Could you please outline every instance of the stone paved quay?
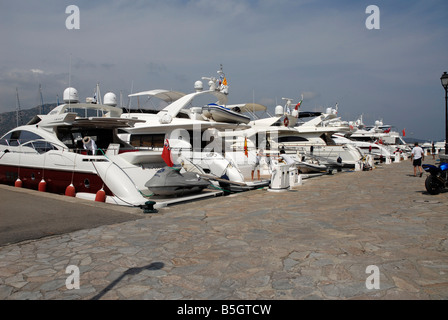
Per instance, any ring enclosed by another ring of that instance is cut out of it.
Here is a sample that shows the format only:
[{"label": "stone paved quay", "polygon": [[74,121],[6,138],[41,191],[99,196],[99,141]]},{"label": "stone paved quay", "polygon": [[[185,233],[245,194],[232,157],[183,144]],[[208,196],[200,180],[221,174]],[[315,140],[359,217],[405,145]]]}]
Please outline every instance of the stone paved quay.
[{"label": "stone paved quay", "polygon": [[[422,178],[413,176],[410,160],[383,166],[367,172],[340,173],[304,180],[304,184],[287,193],[276,193],[259,190],[229,196],[208,199],[161,209],[158,214],[145,214],[136,209],[132,220],[6,245],[0,246],[0,299],[124,299],[154,299],[159,300],[190,299],[194,300],[263,299],[289,300],[310,299],[342,300],[349,299],[448,299],[448,192],[433,196],[426,193],[424,185],[425,174]],[[66,279],[72,275],[65,272],[69,265],[76,265],[80,271],[80,289],[67,290]],[[380,289],[367,289],[365,280],[372,275],[365,270],[370,265],[378,266]],[[74,200],[71,210],[76,210],[77,204]]]}]

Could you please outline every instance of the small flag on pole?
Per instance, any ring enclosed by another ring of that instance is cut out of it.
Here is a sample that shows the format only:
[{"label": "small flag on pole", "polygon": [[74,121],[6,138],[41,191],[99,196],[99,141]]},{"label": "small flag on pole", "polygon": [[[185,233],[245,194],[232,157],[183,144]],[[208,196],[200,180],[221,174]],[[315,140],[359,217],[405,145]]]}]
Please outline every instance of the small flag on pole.
[{"label": "small flag on pole", "polygon": [[164,147],[162,153],[162,157],[165,162],[169,167],[173,167],[174,164],[173,163],[171,159],[171,151],[168,139],[165,139]]},{"label": "small flag on pole", "polygon": [[245,137],[244,146],[244,152],[246,157],[248,157],[248,150],[247,141],[247,137]]},{"label": "small flag on pole", "polygon": [[402,134],[403,138],[405,135],[405,129],[403,129]]}]

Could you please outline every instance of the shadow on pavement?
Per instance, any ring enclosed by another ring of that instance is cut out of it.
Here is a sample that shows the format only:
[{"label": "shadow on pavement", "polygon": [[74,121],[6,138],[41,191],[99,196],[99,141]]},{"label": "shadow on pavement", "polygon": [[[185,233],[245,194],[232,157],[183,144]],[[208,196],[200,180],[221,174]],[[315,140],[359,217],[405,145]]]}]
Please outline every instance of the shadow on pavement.
[{"label": "shadow on pavement", "polygon": [[129,275],[136,275],[140,273],[145,270],[158,270],[162,269],[165,265],[161,262],[155,262],[143,267],[141,267],[131,268],[127,270],[119,277],[110,284],[98,294],[90,299],[93,300],[98,300],[100,299],[111,290],[125,277]]}]

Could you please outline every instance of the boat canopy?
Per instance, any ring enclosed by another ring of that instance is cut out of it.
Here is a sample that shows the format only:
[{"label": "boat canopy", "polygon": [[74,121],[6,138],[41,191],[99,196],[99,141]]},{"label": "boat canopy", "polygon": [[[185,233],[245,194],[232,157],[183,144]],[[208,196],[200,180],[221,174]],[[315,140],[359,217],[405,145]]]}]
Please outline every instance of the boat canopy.
[{"label": "boat canopy", "polygon": [[149,96],[158,98],[168,103],[171,103],[177,100],[186,95],[186,94],[180,92],[168,90],[160,89],[157,89],[153,90],[145,91],[133,94],[130,94],[129,97],[145,96]]}]

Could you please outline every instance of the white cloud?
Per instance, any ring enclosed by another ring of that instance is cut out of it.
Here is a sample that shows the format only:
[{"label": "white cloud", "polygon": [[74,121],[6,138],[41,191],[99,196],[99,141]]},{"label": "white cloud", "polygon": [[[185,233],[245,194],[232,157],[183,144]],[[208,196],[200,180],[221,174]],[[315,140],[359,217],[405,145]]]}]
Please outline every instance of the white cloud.
[{"label": "white cloud", "polygon": [[44,74],[44,71],[43,71],[39,69],[31,69],[30,71],[34,74]]}]

